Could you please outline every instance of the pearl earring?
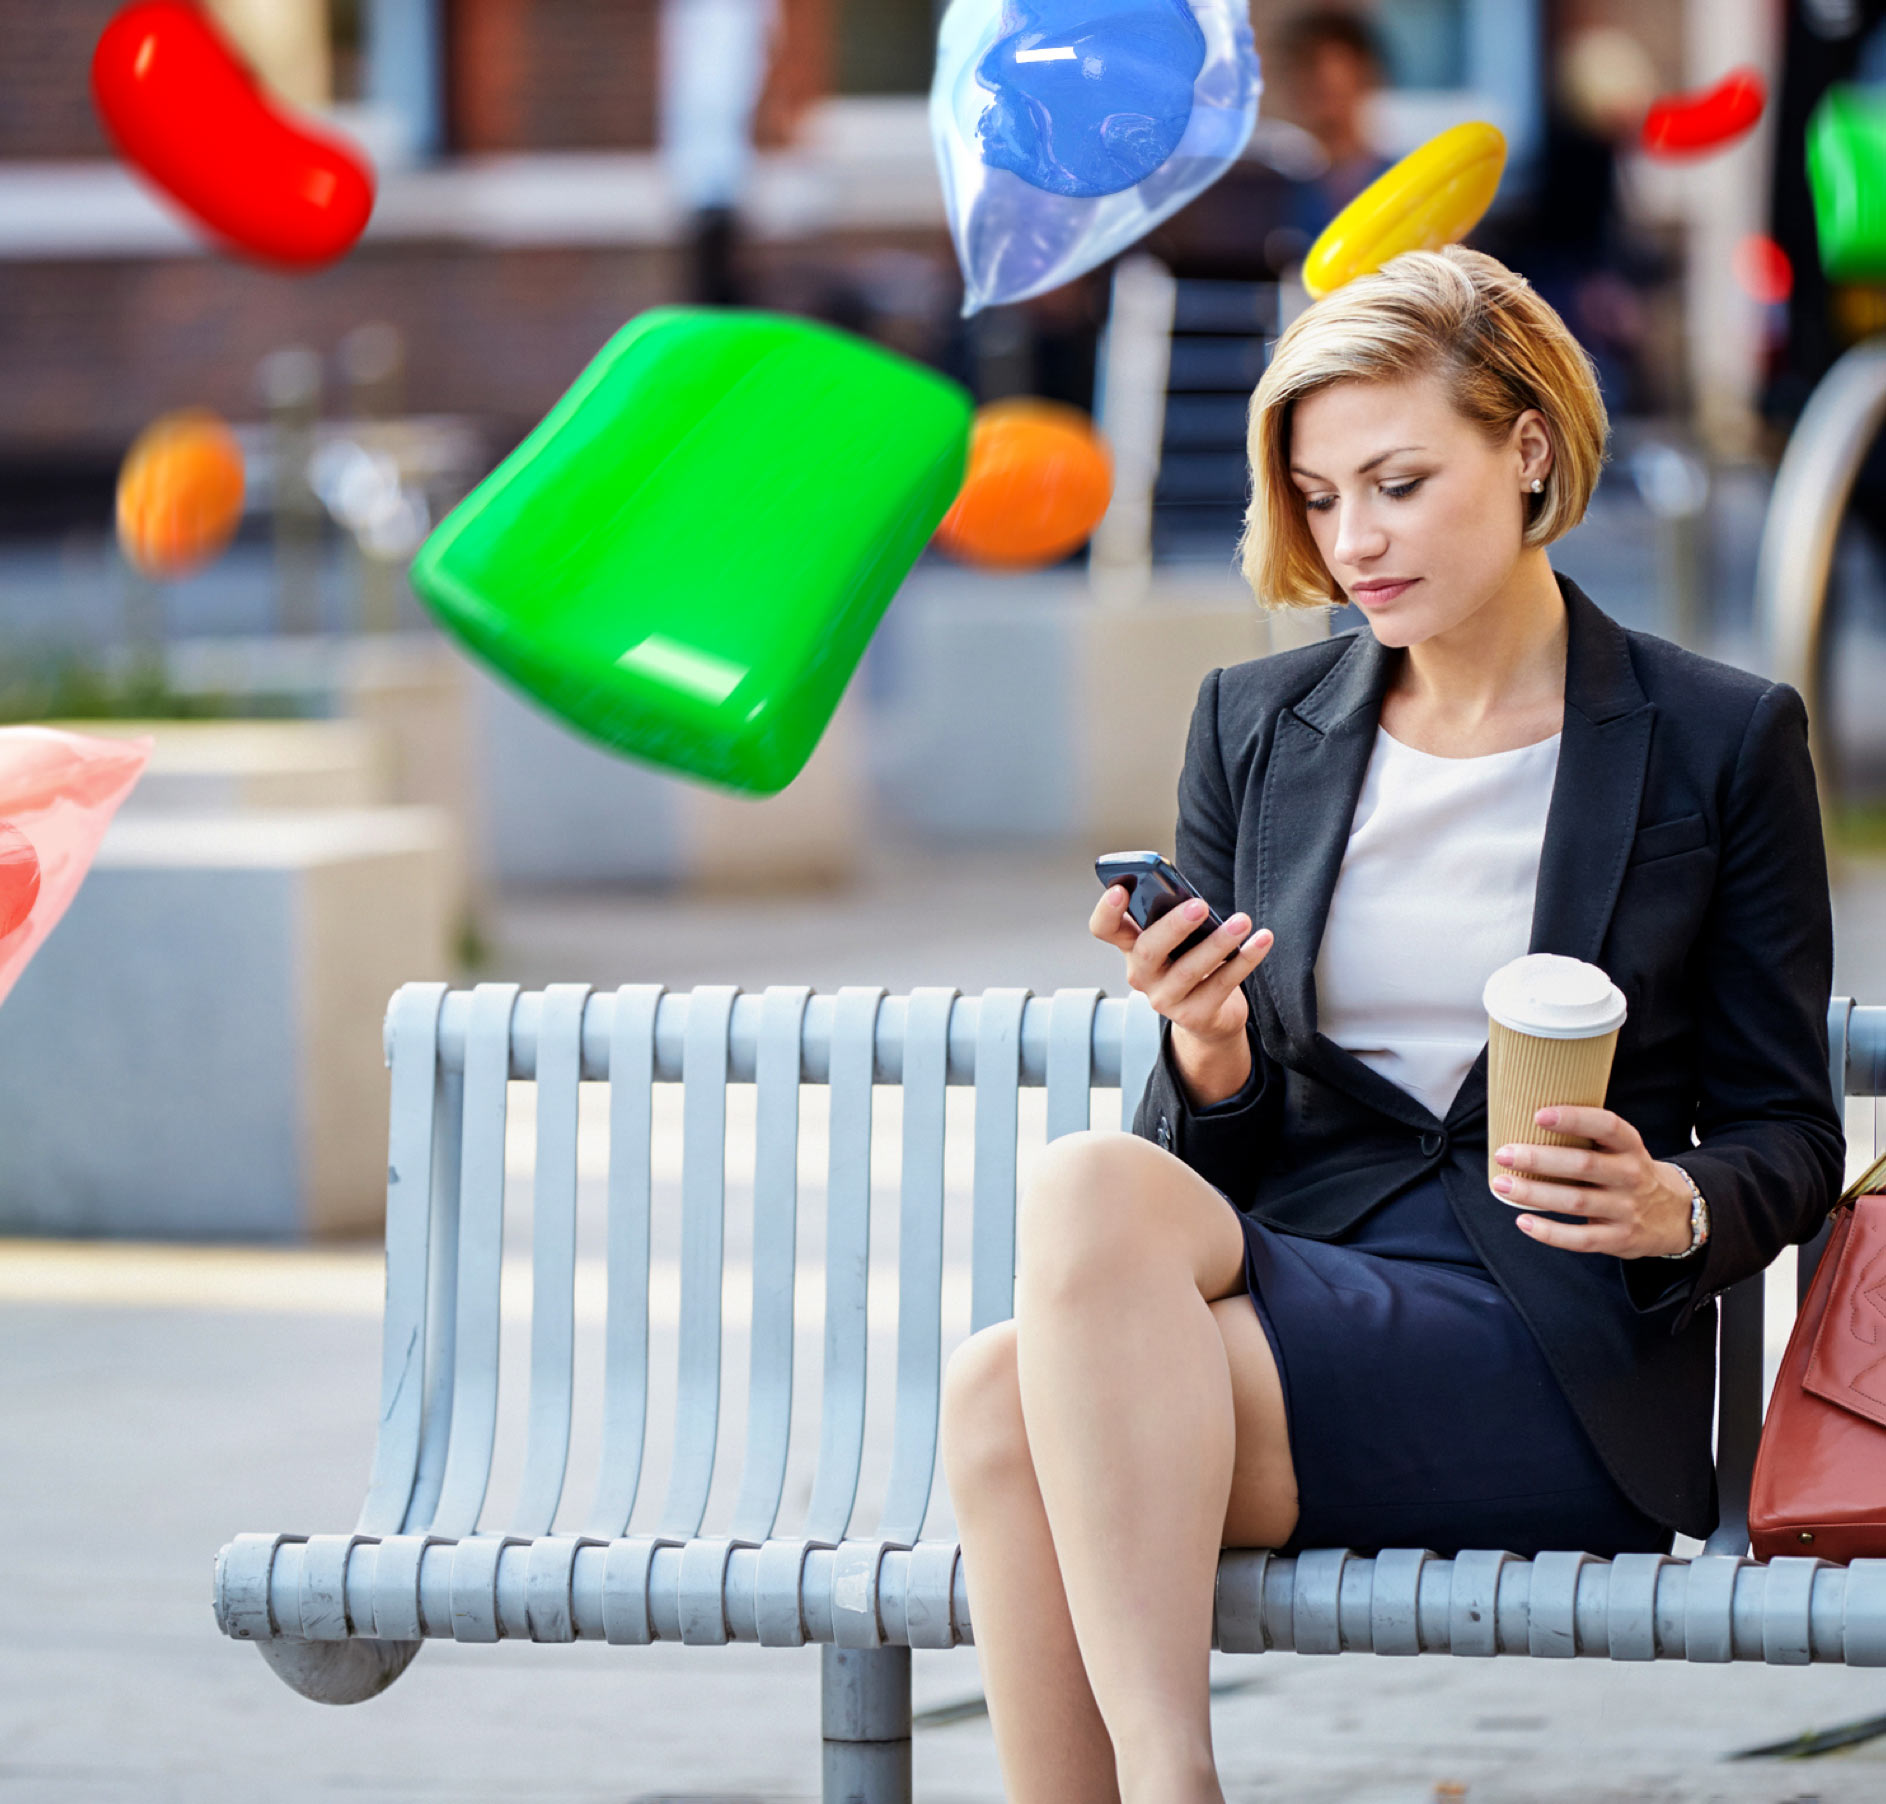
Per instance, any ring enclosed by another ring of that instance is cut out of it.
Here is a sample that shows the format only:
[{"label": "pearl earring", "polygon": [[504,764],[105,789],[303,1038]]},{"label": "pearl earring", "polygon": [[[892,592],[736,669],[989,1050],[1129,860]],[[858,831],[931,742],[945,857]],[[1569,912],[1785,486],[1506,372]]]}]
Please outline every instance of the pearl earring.
[{"label": "pearl earring", "polygon": [[1545,485],[1543,479],[1535,478],[1531,483],[1530,487],[1531,493],[1536,495],[1543,493]]}]

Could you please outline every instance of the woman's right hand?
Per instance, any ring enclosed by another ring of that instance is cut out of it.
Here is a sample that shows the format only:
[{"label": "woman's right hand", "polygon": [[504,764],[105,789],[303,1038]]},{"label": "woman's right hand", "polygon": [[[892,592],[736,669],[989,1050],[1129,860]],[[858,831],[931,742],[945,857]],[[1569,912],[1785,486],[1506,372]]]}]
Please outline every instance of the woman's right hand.
[{"label": "woman's right hand", "polygon": [[1169,956],[1205,919],[1208,905],[1196,899],[1181,904],[1143,930],[1127,915],[1128,891],[1117,883],[1104,891],[1090,919],[1090,933],[1124,952],[1130,988],[1145,994],[1154,1009],[1194,1042],[1196,1051],[1205,1056],[1234,1045],[1242,1052],[1249,1007],[1241,983],[1263,961],[1274,941],[1268,928],[1251,932],[1250,918],[1240,912],[1179,959]]}]

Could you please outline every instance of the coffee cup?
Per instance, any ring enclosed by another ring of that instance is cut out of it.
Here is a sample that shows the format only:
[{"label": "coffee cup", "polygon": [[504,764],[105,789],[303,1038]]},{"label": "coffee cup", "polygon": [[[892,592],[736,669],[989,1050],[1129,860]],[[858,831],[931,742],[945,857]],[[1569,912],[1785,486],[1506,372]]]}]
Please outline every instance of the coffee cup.
[{"label": "coffee cup", "polygon": [[1552,1106],[1603,1107],[1617,1040],[1628,1009],[1623,994],[1601,968],[1574,958],[1542,952],[1517,958],[1493,973],[1484,987],[1483,1002],[1489,1017],[1488,1110],[1488,1183],[1505,1171],[1493,1156],[1505,1144],[1590,1147],[1589,1138],[1541,1128],[1533,1121],[1537,1110]]}]

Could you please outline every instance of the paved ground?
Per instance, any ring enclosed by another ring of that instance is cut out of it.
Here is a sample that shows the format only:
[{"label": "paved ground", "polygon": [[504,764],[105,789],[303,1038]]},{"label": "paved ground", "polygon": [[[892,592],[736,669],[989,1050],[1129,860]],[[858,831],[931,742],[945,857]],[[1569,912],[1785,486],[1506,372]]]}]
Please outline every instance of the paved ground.
[{"label": "paved ground", "polygon": [[[211,1556],[242,1528],[340,1529],[353,1518],[368,1467],[377,1369],[378,1259],[371,1247],[282,1252],[14,1245],[0,1247],[0,1555],[10,1621],[0,1644],[0,1800],[25,1804],[180,1804],[252,1796],[304,1801],[806,1799],[818,1795],[816,1652],[433,1646],[387,1696],[351,1711],[323,1710],[288,1693],[253,1654],[216,1636],[207,1607]],[[1813,1762],[1727,1761],[1734,1749],[1886,1711],[1886,1676],[1865,1672],[1274,1657],[1221,1657],[1214,1726],[1228,1797],[1312,1804],[1405,1804],[1462,1794],[1479,1804],[1561,1799],[1586,1804],[1831,1804],[1886,1796],[1886,1742]],[[490,974],[523,979],[630,980],[918,984],[1119,985],[1114,955],[1083,937],[1093,878],[1078,859],[888,856],[860,890],[825,899],[515,898],[500,915]],[[1001,1797],[985,1718],[947,1710],[979,1695],[973,1651],[916,1656],[917,1707],[954,1716],[917,1732],[919,1795],[939,1804]],[[1886,1001],[1886,874],[1860,872],[1841,891],[1843,985]],[[531,1119],[520,1109],[510,1147],[521,1215],[527,1212]],[[873,1412],[870,1457],[883,1460],[886,1422]],[[787,1508],[803,1507],[803,1466],[796,1466]],[[966,1313],[958,1281],[949,1308],[959,1333]],[[738,1436],[741,1399],[731,1396],[726,1436]]]}]

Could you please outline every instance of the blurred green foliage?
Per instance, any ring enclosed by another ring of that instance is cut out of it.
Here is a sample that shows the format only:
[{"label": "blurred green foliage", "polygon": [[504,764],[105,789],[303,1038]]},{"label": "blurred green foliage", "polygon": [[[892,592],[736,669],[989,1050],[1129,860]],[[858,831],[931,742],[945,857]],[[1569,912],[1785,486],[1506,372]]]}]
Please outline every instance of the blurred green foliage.
[{"label": "blurred green foliage", "polygon": [[1833,809],[1829,835],[1832,849],[1849,856],[1863,858],[1886,858],[1886,799],[1876,799],[1844,803]]},{"label": "blurred green foliage", "polygon": [[147,658],[110,666],[68,652],[44,656],[0,659],[0,722],[18,723],[52,719],[132,719],[177,720],[241,718],[293,718],[305,711],[291,695],[237,695],[197,689],[183,690],[172,685],[161,661]]}]

